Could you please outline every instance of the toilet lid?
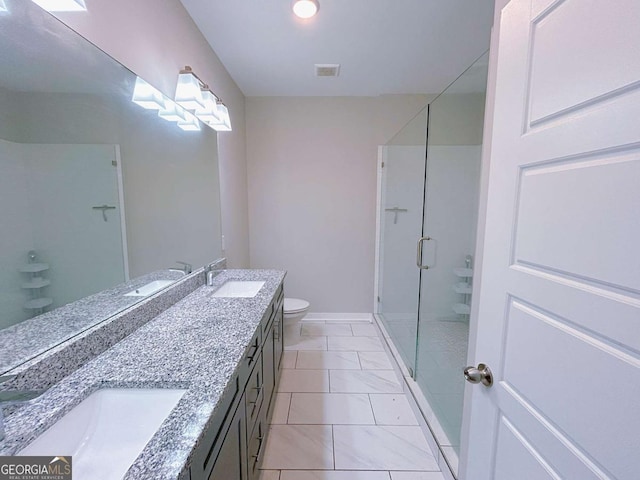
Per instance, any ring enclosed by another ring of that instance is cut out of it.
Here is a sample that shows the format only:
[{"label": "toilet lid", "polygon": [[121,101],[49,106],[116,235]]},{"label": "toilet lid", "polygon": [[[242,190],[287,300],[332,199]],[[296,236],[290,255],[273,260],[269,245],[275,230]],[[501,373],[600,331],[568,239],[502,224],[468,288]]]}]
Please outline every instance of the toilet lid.
[{"label": "toilet lid", "polygon": [[291,298],[284,298],[284,313],[296,313],[308,309],[310,305],[307,301],[301,299]]}]

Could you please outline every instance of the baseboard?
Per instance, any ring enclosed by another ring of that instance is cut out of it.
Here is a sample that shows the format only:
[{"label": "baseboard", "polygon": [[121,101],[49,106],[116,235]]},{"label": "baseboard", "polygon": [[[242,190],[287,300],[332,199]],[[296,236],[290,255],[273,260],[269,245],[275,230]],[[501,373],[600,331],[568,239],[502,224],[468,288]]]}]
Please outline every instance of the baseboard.
[{"label": "baseboard", "polygon": [[370,313],[332,313],[310,312],[300,321],[305,322],[343,322],[348,323],[365,322],[372,323],[373,319],[373,315]]}]

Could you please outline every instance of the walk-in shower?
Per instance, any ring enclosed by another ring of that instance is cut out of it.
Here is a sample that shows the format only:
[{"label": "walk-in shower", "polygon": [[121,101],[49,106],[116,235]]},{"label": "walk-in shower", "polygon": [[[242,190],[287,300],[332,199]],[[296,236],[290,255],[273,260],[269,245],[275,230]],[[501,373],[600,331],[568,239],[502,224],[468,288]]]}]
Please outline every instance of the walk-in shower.
[{"label": "walk-in shower", "polygon": [[479,189],[481,151],[488,59],[486,53],[412,120],[381,150],[378,266],[376,312],[411,379],[410,384],[442,452],[453,472],[457,473],[464,385],[463,369],[466,364]]}]

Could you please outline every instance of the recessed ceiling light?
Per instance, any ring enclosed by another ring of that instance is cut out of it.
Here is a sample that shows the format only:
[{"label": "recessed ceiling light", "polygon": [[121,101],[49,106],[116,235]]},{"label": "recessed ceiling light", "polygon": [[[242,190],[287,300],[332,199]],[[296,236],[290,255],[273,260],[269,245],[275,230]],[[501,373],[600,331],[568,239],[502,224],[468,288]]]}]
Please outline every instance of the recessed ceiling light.
[{"label": "recessed ceiling light", "polygon": [[292,8],[296,16],[303,19],[307,19],[312,17],[318,12],[319,8],[319,4],[317,0],[293,0]]},{"label": "recessed ceiling light", "polygon": [[87,9],[84,0],[31,0],[42,8],[46,10],[51,12],[74,11],[86,11]]}]

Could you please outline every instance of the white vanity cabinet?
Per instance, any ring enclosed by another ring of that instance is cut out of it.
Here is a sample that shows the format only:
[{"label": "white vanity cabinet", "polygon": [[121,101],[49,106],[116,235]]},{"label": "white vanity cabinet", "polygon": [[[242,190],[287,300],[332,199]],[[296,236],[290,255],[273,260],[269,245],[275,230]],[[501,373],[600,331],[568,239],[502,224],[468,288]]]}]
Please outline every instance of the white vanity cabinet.
[{"label": "white vanity cabinet", "polygon": [[209,426],[204,433],[194,454],[189,472],[191,480],[257,480],[265,444],[275,389],[280,375],[281,358],[283,349],[283,286],[280,285],[277,290],[246,350],[243,358],[235,373],[230,387],[220,400]]}]

